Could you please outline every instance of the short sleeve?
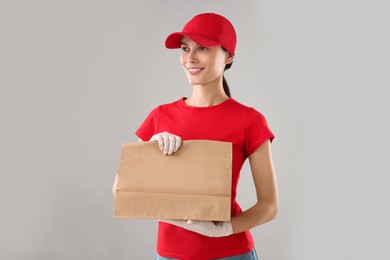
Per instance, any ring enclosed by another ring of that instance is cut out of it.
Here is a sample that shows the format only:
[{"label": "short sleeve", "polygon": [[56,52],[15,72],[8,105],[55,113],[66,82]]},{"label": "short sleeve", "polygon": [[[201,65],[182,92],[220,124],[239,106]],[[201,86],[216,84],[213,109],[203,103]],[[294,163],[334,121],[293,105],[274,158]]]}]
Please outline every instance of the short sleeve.
[{"label": "short sleeve", "polygon": [[272,142],[274,138],[274,135],[268,126],[266,119],[261,113],[256,110],[252,108],[252,110],[248,115],[245,127],[245,145],[247,156],[249,156],[268,139]]},{"label": "short sleeve", "polygon": [[141,140],[146,141],[150,140],[151,137],[155,134],[157,117],[157,110],[159,108],[157,108],[153,110],[152,110],[141,125],[136,131],[136,134]]}]

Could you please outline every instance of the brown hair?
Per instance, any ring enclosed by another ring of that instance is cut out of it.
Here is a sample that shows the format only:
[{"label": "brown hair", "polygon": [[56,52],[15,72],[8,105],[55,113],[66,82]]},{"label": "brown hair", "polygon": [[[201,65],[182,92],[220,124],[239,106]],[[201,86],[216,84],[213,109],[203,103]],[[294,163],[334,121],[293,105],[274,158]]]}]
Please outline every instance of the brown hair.
[{"label": "brown hair", "polygon": [[[230,88],[229,87],[224,75],[223,76],[223,88],[226,95],[230,98],[231,98]],[[228,70],[232,65],[232,63],[229,63],[228,65],[227,63],[224,69],[224,71]]]}]

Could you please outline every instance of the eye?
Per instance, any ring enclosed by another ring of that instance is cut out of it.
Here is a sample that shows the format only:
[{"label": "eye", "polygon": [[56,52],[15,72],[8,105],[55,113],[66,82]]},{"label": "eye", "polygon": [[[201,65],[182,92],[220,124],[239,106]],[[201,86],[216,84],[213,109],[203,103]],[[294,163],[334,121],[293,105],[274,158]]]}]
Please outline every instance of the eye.
[{"label": "eye", "polygon": [[202,51],[206,51],[208,49],[206,47],[200,46],[199,45],[199,50]]},{"label": "eye", "polygon": [[189,51],[189,48],[186,46],[182,46],[181,49],[182,51],[187,52]]}]

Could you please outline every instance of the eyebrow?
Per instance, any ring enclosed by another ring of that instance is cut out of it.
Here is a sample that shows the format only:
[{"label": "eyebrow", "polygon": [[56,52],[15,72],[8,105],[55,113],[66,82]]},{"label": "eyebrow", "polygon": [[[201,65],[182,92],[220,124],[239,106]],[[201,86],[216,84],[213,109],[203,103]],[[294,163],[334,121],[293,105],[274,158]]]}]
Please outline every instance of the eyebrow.
[{"label": "eyebrow", "polygon": [[188,44],[182,41],[181,40],[181,45],[185,45],[188,46]]}]

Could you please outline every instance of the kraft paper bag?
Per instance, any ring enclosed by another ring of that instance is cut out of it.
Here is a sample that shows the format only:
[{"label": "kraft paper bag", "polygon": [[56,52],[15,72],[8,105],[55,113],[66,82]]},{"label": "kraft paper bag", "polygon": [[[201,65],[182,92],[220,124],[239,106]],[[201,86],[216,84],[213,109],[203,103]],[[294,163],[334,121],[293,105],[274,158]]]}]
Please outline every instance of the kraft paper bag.
[{"label": "kraft paper bag", "polygon": [[227,142],[200,140],[185,141],[177,152],[171,155],[163,155],[156,142],[146,142],[126,143],[121,145],[121,151],[117,184],[115,195],[115,206],[114,217],[123,218],[168,219],[228,221],[231,217],[232,144]]}]

